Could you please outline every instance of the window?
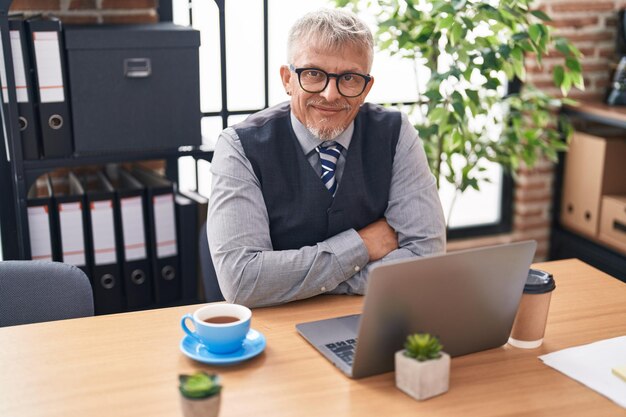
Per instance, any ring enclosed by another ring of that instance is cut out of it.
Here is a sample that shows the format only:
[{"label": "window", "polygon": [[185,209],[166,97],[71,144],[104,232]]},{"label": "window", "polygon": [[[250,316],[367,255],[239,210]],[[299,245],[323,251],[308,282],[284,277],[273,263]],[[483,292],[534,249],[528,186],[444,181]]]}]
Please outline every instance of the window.
[{"label": "window", "polygon": [[[330,6],[327,0],[300,1],[295,8],[291,0],[171,0],[171,4],[162,0],[160,8],[171,7],[173,22],[184,25],[190,25],[201,31],[200,66],[201,109],[203,113],[202,125],[203,143],[213,147],[220,131],[255,112],[288,99],[278,75],[280,66],[286,63],[286,40],[288,31],[295,20],[307,11]],[[454,199],[454,187],[441,180],[440,194],[446,217],[449,221],[449,237],[462,237],[509,231],[511,222],[511,193],[512,181],[504,175],[498,164],[485,164],[492,182],[482,184],[480,192],[469,190]],[[367,101],[384,104],[412,103],[417,99],[417,82],[426,83],[424,78],[411,62],[377,52],[372,71],[376,81]],[[200,187],[193,177],[185,186]],[[203,183],[201,192],[207,193],[208,181],[197,180]],[[372,16],[363,16],[364,20],[371,22]],[[180,166],[182,174],[190,169]],[[249,68],[258,69],[251,74]]]}]

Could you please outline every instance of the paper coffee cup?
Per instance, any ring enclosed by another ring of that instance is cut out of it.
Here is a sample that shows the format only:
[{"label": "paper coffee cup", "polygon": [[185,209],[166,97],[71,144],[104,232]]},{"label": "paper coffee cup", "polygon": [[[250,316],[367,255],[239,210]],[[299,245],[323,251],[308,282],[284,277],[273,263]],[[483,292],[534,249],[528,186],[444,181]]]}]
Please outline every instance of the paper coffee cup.
[{"label": "paper coffee cup", "polygon": [[555,288],[555,282],[552,275],[544,271],[530,269],[524,289],[524,290],[508,343],[513,346],[526,349],[537,348],[542,344],[546,326],[552,292]]}]

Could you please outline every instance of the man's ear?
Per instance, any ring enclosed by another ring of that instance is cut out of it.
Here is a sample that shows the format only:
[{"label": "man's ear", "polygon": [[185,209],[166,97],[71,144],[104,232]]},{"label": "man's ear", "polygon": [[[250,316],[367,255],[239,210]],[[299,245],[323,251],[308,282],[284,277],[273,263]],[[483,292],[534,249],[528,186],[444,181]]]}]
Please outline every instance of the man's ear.
[{"label": "man's ear", "polygon": [[292,74],[287,65],[282,65],[280,68],[280,74],[283,85],[287,94],[291,94],[291,87],[290,82]]}]

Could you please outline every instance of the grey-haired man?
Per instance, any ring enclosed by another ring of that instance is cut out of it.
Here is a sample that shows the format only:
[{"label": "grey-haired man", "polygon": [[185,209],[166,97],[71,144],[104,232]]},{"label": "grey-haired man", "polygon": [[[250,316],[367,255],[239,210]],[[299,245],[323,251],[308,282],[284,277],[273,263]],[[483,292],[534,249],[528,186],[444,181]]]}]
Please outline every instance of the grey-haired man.
[{"label": "grey-haired man", "polygon": [[213,183],[209,206],[207,229],[210,248],[220,286],[226,300],[255,307],[282,303],[323,294],[363,294],[366,289],[368,272],[373,265],[388,260],[443,253],[445,249],[445,224],[435,180],[429,169],[423,147],[415,130],[404,114],[364,102],[374,82],[370,73],[373,57],[373,41],[370,29],[351,12],[324,9],[304,15],[291,29],[288,41],[288,64],[281,67],[280,73],[284,87],[291,100],[250,116],[246,121],[224,130],[217,143],[212,165]]}]

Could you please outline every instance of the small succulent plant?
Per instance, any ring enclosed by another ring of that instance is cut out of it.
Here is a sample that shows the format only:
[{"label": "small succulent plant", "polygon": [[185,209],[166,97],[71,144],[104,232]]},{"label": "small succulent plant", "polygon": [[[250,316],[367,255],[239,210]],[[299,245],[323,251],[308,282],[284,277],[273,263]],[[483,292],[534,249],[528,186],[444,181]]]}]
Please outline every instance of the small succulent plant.
[{"label": "small succulent plant", "polygon": [[441,351],[443,347],[438,338],[427,333],[416,333],[408,336],[404,346],[405,348],[405,356],[413,358],[419,361],[424,361],[441,357]]},{"label": "small succulent plant", "polygon": [[191,375],[179,375],[179,390],[184,397],[192,399],[204,399],[219,394],[222,388],[219,382],[219,377],[215,374],[209,374],[203,371],[199,371]]}]

